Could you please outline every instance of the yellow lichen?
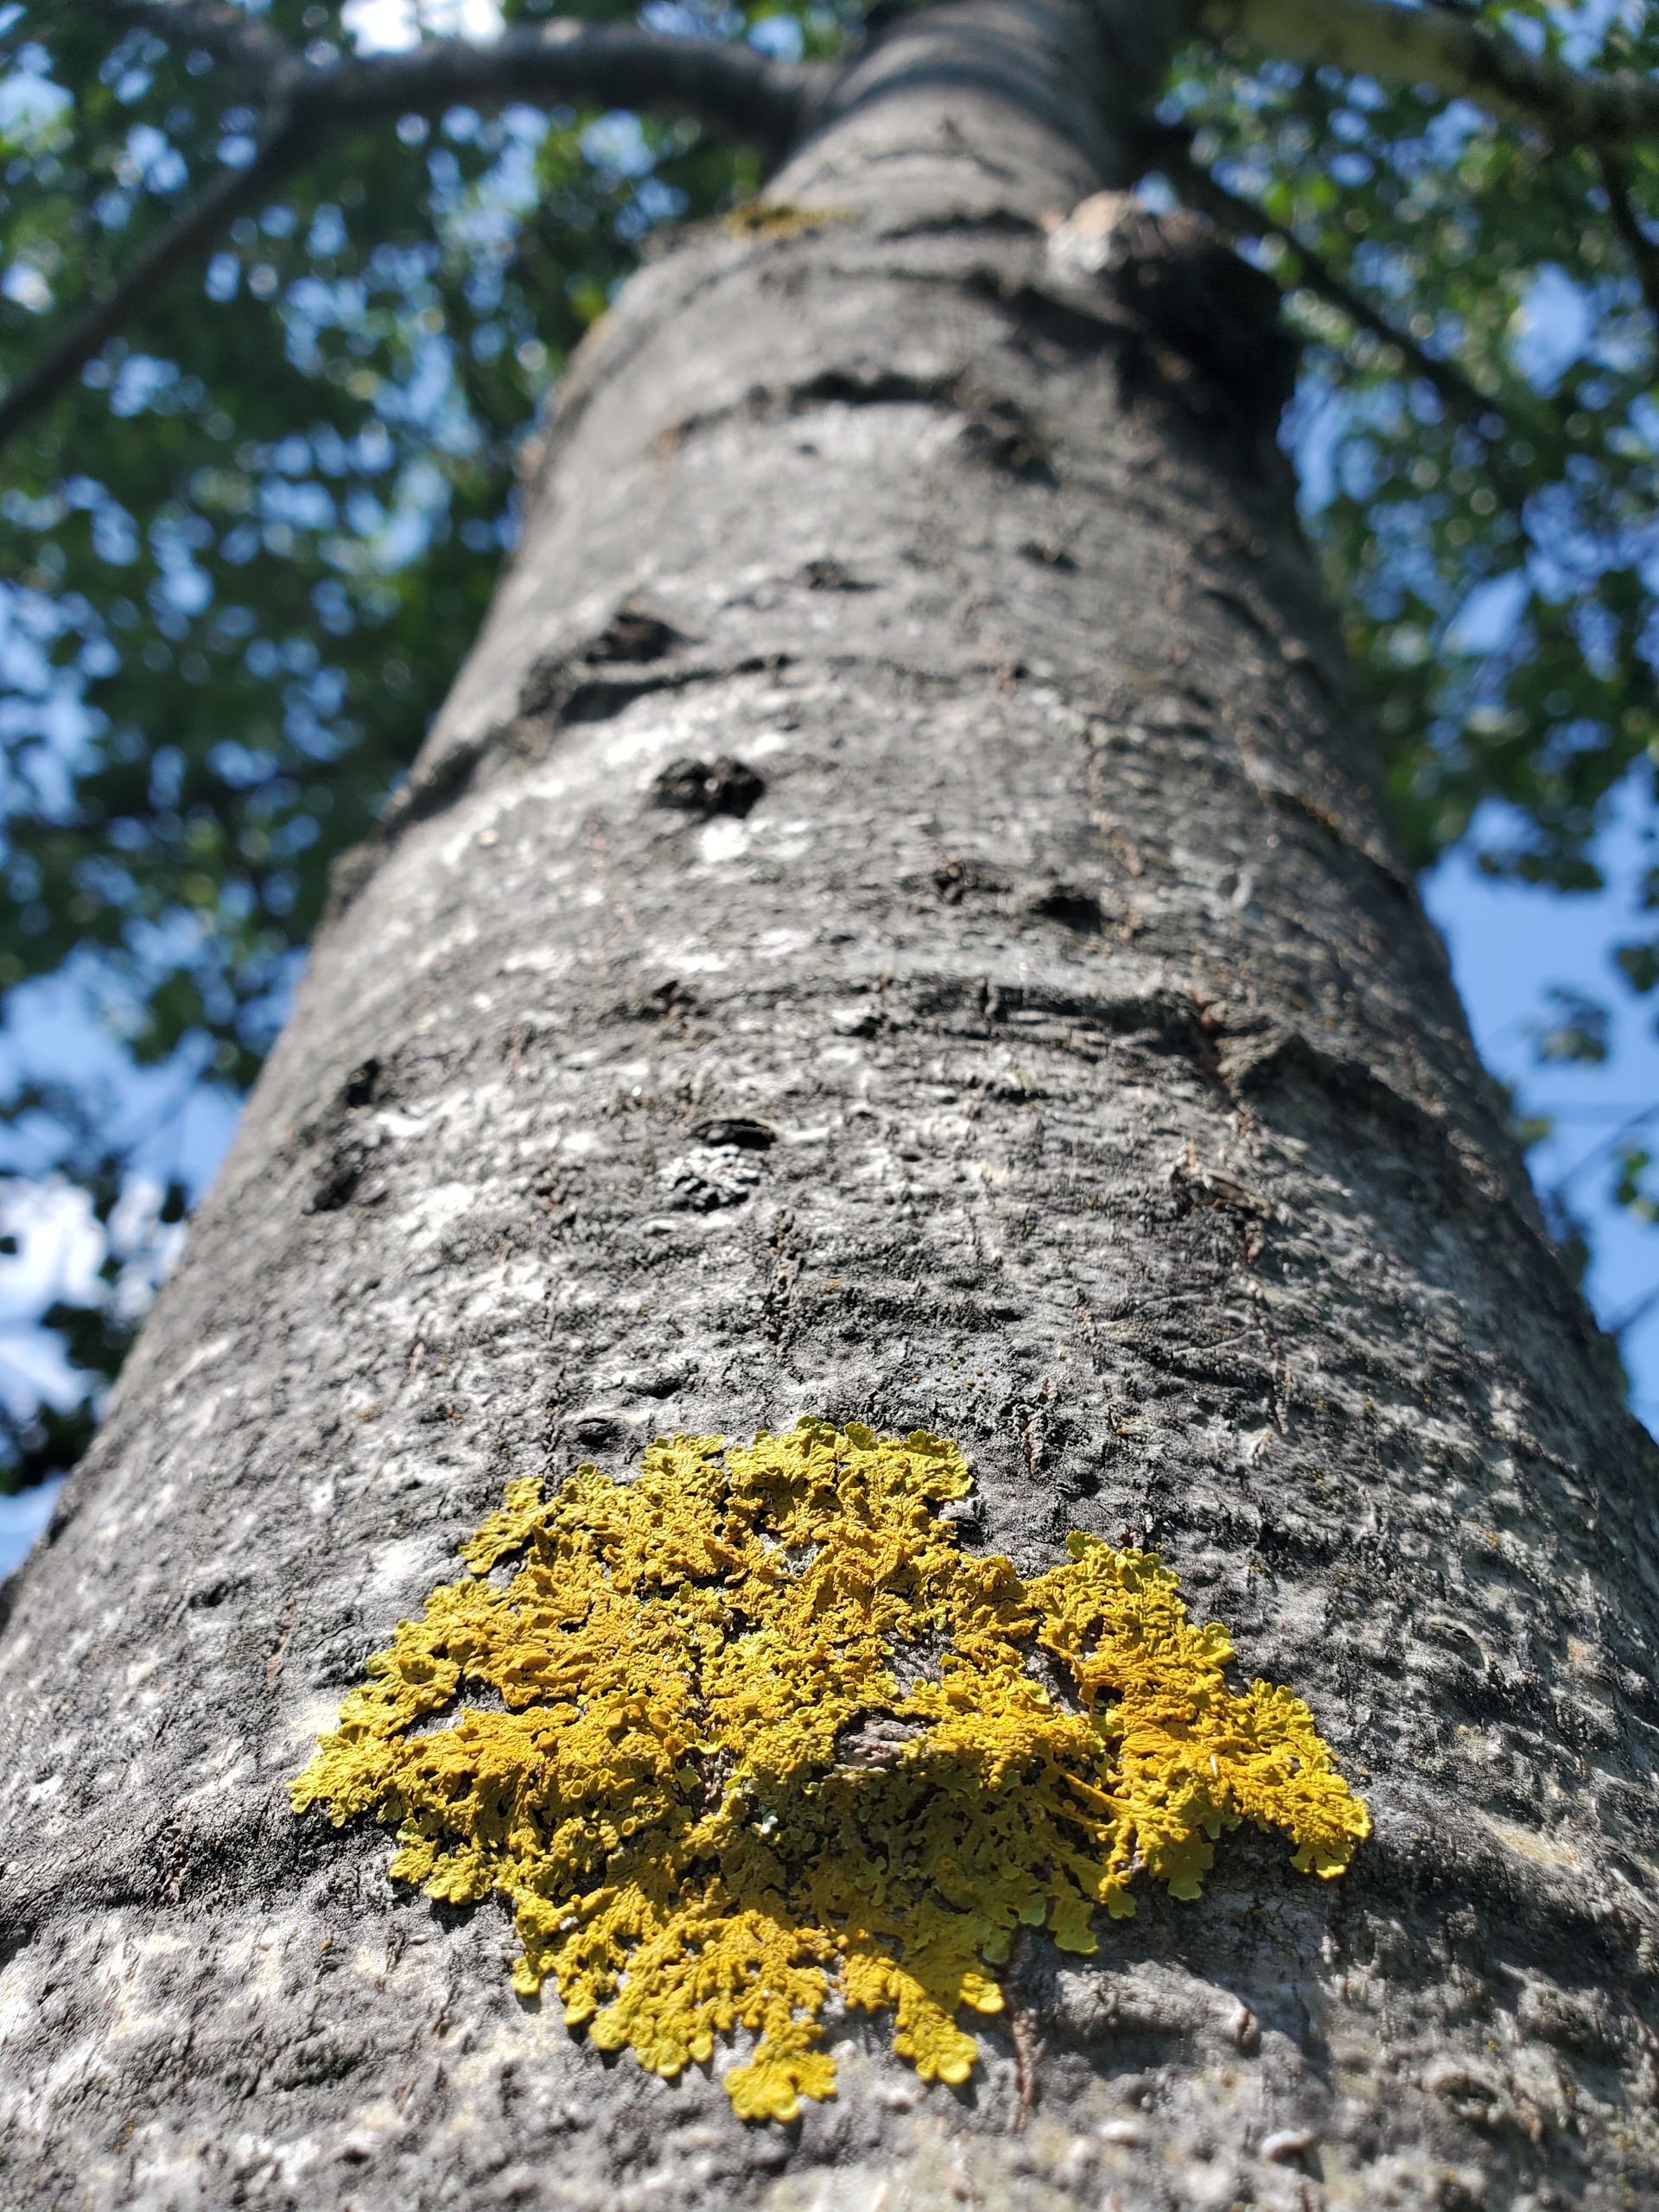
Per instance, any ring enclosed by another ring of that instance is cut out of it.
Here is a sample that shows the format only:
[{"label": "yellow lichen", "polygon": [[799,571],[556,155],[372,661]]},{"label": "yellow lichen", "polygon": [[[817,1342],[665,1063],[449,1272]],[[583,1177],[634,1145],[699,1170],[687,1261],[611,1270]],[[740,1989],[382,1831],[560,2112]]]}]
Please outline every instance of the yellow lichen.
[{"label": "yellow lichen", "polygon": [[741,2026],[757,2042],[724,2084],[741,2116],[786,2120],[835,2088],[820,2018],[833,1987],[849,2006],[893,2014],[893,2046],[925,2078],[963,2081],[978,2050],[957,2013],[1001,2009],[996,1971],[1020,1926],[1046,1926],[1065,1950],[1094,1951],[1093,1913],[1132,1913],[1131,1877],[1142,1867],[1180,1897],[1196,1897],[1219,1834],[1245,1820],[1288,1834],[1301,1870],[1337,1875],[1370,1826],[1299,1698],[1259,1681],[1238,1695],[1223,1678],[1233,1647],[1220,1627],[1190,1625],[1173,1578],[1155,1557],[1074,1534],[1066,1562],[1027,1582],[1006,1557],[965,1554],[937,1509],[972,1486],[958,1447],[920,1431],[903,1439],[810,1422],[739,1449],[718,1437],[658,1440],[631,1482],[583,1466],[547,1500],[537,1480],[518,1481],[463,1549],[472,1578],[434,1591],[420,1622],[402,1621],[291,1791],[296,1810],[321,1804],[337,1823],[369,1812],[399,1831],[391,1873],[449,1903],[507,1900],[524,1946],[513,1981],[528,1996],[551,1980],[571,2024],[671,2077]]}]

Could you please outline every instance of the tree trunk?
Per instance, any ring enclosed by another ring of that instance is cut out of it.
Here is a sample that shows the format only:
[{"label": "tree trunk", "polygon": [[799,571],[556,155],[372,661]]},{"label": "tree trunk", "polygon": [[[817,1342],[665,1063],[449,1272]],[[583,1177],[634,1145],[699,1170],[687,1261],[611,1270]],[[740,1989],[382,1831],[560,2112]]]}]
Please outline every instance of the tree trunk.
[{"label": "tree trunk", "polygon": [[[8,1588],[0,2200],[80,2206],[762,2208],[1636,2205],[1658,2182],[1650,1997],[1656,1845],[1652,1452],[1624,1408],[1614,1362],[1550,1252],[1431,931],[1389,842],[1372,745],[1313,582],[1273,432],[1285,366],[1248,272],[1169,224],[1099,199],[1051,236],[1052,218],[1135,175],[1131,117],[1160,66],[1155,38],[1044,0],[973,0],[900,24],[849,77],[753,218],[694,234],[635,279],[566,383],[497,607],[379,846],[355,866],[231,1158],[47,1539]],[[1376,1823],[1342,1880],[1298,1876],[1278,1843],[1230,1836],[1199,1903],[1150,1892],[1087,1962],[1030,1944],[968,2085],[924,2088],[862,2017],[837,2025],[841,2093],[789,2129],[738,2121],[709,2067],[668,2083],[599,2051],[509,1986],[510,1921],[390,1885],[384,1833],[293,1816],[286,1789],[373,1649],[420,1605],[508,1478],[630,1463],[657,1433],[782,1429],[806,1414],[959,1438],[976,1466],[982,1544],[1037,1571],[1074,1528],[1158,1549],[1257,1671],[1306,1697]]]}]

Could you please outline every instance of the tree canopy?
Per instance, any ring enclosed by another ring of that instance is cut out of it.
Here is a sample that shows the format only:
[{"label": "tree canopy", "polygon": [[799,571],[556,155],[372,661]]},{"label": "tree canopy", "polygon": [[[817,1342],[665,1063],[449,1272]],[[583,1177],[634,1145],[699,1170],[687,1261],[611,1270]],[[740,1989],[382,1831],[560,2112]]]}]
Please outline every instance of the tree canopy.
[{"label": "tree canopy", "polygon": [[[429,12],[424,32],[393,0],[92,0],[74,7],[0,4],[0,649],[3,653],[0,982],[7,995],[0,1179],[79,1192],[101,1234],[95,1283],[44,1311],[85,1390],[66,1407],[15,1377],[0,1395],[0,1485],[22,1486],[73,1458],[200,1175],[152,1140],[193,1095],[245,1092],[276,1032],[338,856],[370,834],[479,624],[515,520],[515,488],[545,395],[629,270],[668,232],[747,203],[824,63],[868,34],[851,0],[656,1],[551,11],[523,0]],[[1601,886],[1598,839],[1616,803],[1651,807],[1658,758],[1659,15],[1635,0],[1402,7],[1384,0],[1218,0],[1198,10],[1147,136],[1144,189],[1199,208],[1281,283],[1304,365],[1287,441],[1302,465],[1306,518],[1380,723],[1396,819],[1419,867],[1467,840],[1486,868],[1572,894]],[[1659,987],[1659,866],[1627,883],[1617,988]],[[1568,996],[1540,1030],[1544,1055],[1604,1056],[1605,1008]],[[119,1063],[36,1048],[44,1021],[71,1011],[117,1041]],[[1659,1214],[1639,1126],[1606,1154],[1623,1202]]]}]

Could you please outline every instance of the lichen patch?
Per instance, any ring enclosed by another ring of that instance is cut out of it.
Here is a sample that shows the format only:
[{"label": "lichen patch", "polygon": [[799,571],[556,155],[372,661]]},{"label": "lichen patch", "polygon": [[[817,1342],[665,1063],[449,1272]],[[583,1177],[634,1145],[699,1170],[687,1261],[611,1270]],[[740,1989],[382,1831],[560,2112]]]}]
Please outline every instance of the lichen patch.
[{"label": "lichen patch", "polygon": [[[892,2016],[893,2046],[925,2079],[965,2080],[978,2049],[960,2016],[1001,2010],[998,1973],[1020,1927],[1046,1927],[1063,1950],[1093,1952],[1096,1914],[1129,1915],[1137,1872],[1195,1898],[1221,1833],[1246,1821],[1289,1835],[1299,1870],[1338,1875],[1370,1826],[1300,1698],[1261,1681],[1236,1694],[1224,1678],[1234,1647],[1219,1626],[1195,1627],[1158,1556],[1072,1535],[1065,1562],[1027,1581],[1007,1558],[965,1553],[940,1508],[972,1489],[958,1446],[920,1431],[902,1439],[811,1421],[743,1447],[689,1435],[655,1442],[631,1482],[583,1465],[549,1499],[537,1479],[517,1482],[463,1549],[470,1576],[433,1591],[420,1621],[402,1621],[291,1790],[296,1811],[321,1806],[336,1824],[370,1813],[398,1830],[391,1874],[452,1904],[505,1899],[524,1947],[513,1982],[527,1996],[551,1983],[572,2025],[671,2078],[741,2027],[756,2044],[723,2082],[742,2117],[786,2120],[836,2086],[821,2018],[833,1989],[848,2006]],[[1062,1700],[1037,1677],[1044,1652],[1069,1687]]]}]

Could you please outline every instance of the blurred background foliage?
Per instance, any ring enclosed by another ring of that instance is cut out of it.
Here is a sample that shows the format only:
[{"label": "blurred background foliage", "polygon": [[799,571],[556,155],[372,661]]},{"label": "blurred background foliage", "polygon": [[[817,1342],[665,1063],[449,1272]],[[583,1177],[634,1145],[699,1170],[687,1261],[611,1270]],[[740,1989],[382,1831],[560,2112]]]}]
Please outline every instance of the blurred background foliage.
[{"label": "blurred background foliage", "polygon": [[[513,107],[376,127],[336,138],[165,289],[6,449],[0,467],[0,1489],[17,1490],[69,1465],[283,1014],[336,858],[370,832],[477,627],[515,522],[515,459],[550,385],[653,233],[750,197],[761,179],[755,156],[686,123]],[[1602,887],[1608,819],[1635,804],[1644,838],[1659,749],[1656,623],[1659,149],[1633,146],[1617,162],[1402,90],[1206,45],[1184,55],[1163,109],[1162,188],[1204,196],[1284,284],[1306,357],[1292,426],[1309,526],[1377,707],[1401,826],[1421,864],[1462,842],[1484,869],[1573,893]],[[88,5],[0,3],[0,384],[10,384],[206,183],[250,160],[260,118],[223,66]],[[754,0],[747,7],[596,0],[556,11],[755,44],[786,57],[834,54],[861,35],[850,0]],[[1659,68],[1659,12],[1616,0],[1577,9],[1525,0],[1471,10],[1581,68]],[[245,0],[266,25],[315,55],[416,35],[415,0]],[[1606,1003],[1540,976],[1539,1054],[1582,1068],[1608,1058]],[[1659,982],[1659,855],[1633,866],[1611,989],[1649,994]],[[1596,1176],[1635,1218],[1659,1218],[1659,1173],[1646,1147],[1655,1104],[1599,1147]],[[554,12],[526,0],[454,0],[424,10],[435,35]]]}]

